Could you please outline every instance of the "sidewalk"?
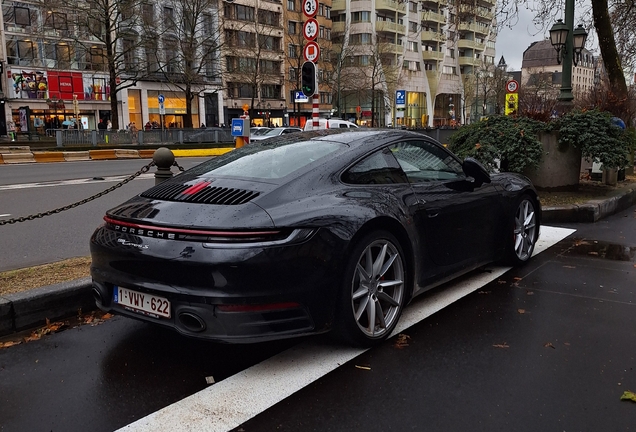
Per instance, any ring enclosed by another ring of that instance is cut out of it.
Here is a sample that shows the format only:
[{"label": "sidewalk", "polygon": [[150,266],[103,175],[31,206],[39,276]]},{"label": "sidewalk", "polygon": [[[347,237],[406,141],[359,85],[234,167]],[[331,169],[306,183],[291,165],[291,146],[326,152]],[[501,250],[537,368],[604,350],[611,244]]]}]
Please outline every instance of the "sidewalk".
[{"label": "sidewalk", "polygon": [[[42,325],[48,319],[52,321],[76,315],[79,309],[85,312],[95,309],[90,277],[0,297],[0,336]],[[602,200],[587,201],[585,204],[543,208],[543,224],[560,223],[592,223],[626,209],[636,204],[636,188],[624,188],[616,191],[615,195]],[[29,150],[17,149],[13,152],[6,151],[6,147],[0,147],[0,163],[13,163],[36,162],[55,162],[52,156],[39,155]],[[148,152],[127,150],[91,150],[82,155],[85,159],[71,159],[80,160],[126,158],[151,158],[154,150]],[[175,156],[184,157],[215,156],[229,151],[234,147],[223,147],[210,149],[174,150]],[[72,152],[42,152],[46,153],[60,153],[74,153]]]},{"label": "sidewalk", "polygon": [[[4,145],[0,147],[0,164],[43,163],[80,161],[99,160],[126,159],[151,159],[156,149],[101,149],[77,151],[43,151],[33,150],[28,146],[8,146]],[[219,156],[235,148],[230,145],[204,149],[176,149],[172,150],[176,157],[200,157]]]}]

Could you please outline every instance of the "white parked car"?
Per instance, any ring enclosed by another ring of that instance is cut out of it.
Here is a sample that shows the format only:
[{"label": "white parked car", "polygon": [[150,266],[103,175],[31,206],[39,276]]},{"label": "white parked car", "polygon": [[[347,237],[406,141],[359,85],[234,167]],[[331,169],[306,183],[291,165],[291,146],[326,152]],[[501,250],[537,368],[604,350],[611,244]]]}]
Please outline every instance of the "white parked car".
[{"label": "white parked car", "polygon": [[286,134],[298,132],[302,132],[302,129],[295,127],[277,127],[270,130],[263,134],[255,135],[252,134],[250,138],[250,142],[261,141],[269,138]]},{"label": "white parked car", "polygon": [[[317,130],[323,129],[338,128],[359,128],[356,124],[345,120],[337,119],[331,119],[319,118],[319,125]],[[303,129],[306,131],[314,130],[313,125],[313,119],[308,119]]]}]

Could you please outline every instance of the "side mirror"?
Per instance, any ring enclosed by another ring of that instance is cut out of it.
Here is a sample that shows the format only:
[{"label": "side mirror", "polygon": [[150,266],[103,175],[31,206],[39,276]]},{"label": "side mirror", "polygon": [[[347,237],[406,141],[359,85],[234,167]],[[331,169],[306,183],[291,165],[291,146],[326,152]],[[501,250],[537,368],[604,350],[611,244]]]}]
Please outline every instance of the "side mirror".
[{"label": "side mirror", "polygon": [[475,159],[471,157],[468,157],[463,160],[462,167],[464,172],[468,177],[472,177],[478,185],[485,183],[490,183],[491,179],[489,174],[485,167],[479,162]]}]

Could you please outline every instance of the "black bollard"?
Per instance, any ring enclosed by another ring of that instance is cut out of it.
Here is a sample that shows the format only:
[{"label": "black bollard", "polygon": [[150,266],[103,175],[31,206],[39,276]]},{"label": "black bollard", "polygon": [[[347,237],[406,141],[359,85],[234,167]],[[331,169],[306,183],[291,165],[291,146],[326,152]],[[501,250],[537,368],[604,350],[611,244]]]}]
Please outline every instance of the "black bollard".
[{"label": "black bollard", "polygon": [[155,175],[155,185],[156,185],[172,177],[173,173],[171,172],[171,168],[175,160],[173,152],[169,149],[165,147],[161,147],[154,152],[153,156],[153,160],[157,168]]}]

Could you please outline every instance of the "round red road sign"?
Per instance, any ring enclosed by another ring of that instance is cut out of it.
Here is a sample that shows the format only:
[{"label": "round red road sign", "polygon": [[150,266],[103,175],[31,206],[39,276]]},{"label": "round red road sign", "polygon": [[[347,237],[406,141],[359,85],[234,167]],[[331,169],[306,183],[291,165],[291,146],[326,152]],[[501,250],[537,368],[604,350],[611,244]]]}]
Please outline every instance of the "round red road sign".
[{"label": "round red road sign", "polygon": [[304,60],[312,62],[317,63],[320,55],[320,49],[318,44],[314,41],[309,41],[305,46],[303,50]]},{"label": "round red road sign", "polygon": [[311,18],[304,22],[303,29],[303,34],[305,39],[310,41],[316,39],[317,35],[318,35],[319,25],[316,19]]}]

